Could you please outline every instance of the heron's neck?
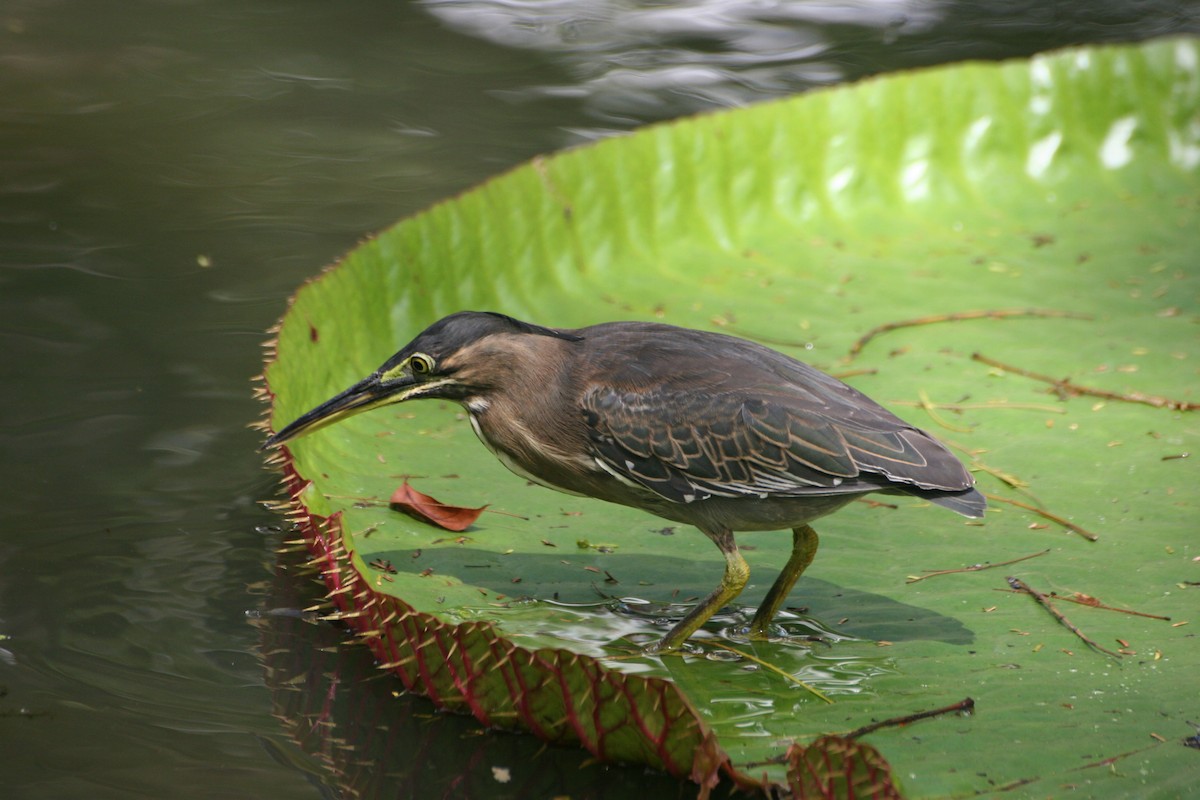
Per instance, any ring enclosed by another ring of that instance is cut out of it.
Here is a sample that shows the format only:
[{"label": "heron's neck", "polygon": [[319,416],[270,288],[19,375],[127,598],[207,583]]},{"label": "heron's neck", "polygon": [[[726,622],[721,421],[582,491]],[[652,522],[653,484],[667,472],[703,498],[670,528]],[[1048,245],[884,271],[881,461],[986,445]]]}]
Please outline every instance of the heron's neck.
[{"label": "heron's neck", "polygon": [[474,429],[481,441],[511,470],[537,483],[566,491],[562,485],[564,473],[589,471],[595,467],[584,455],[587,451],[586,442],[575,440],[583,434],[579,423],[581,412],[572,393],[573,379],[569,349],[574,343],[543,336],[524,335],[488,338],[488,353],[478,355],[490,359],[493,366],[507,371],[503,378],[462,399]]}]

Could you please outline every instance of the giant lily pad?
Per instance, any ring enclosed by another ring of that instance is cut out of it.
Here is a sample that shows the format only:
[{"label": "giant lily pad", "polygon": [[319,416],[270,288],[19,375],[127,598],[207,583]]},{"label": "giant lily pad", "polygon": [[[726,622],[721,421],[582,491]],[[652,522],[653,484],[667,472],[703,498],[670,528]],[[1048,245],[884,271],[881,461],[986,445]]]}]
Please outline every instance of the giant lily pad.
[{"label": "giant lily pad", "polygon": [[[476,441],[459,408],[431,403],[396,406],[360,416],[291,443],[281,457],[290,499],[338,609],[405,684],[489,724],[526,729],[551,741],[580,743],[605,759],[642,762],[710,785],[721,770],[741,785],[788,785],[788,746],[973,696],[978,713],[880,729],[868,735],[910,796],[968,795],[1004,787],[1044,795],[1085,786],[1090,797],[1182,792],[1194,779],[1200,756],[1181,744],[1200,712],[1195,700],[1198,471],[1198,317],[1200,230],[1200,48],[1194,40],[1075,50],[1004,64],[970,64],[887,77],[756,107],[663,125],[531,163],[387,230],[296,293],[265,375],[274,429],[366,374],[432,320],[459,308],[492,309],[558,327],[629,317],[726,330],[766,342],[836,373],[960,449],[995,502],[979,525],[919,504],[856,505],[819,524],[824,546],[791,597],[786,640],[757,644],[726,639],[721,627],[757,603],[788,553],[787,534],[742,534],[753,582],[735,607],[705,630],[704,656],[640,657],[629,637],[656,631],[662,606],[704,594],[721,576],[721,556],[702,535],[634,511],[536,488],[505,471]],[[404,480],[447,503],[490,507],[464,535],[444,532],[387,508],[386,500]],[[1042,593],[1106,654],[1089,646],[1027,594],[1010,592],[1010,574]],[[890,328],[849,358],[855,340],[880,325],[928,317],[927,324]],[[936,571],[1042,554],[1007,566],[908,580]],[[963,314],[1037,308],[1057,315]],[[1100,610],[1092,599],[1161,618]],[[789,674],[836,701],[827,705]]]}]

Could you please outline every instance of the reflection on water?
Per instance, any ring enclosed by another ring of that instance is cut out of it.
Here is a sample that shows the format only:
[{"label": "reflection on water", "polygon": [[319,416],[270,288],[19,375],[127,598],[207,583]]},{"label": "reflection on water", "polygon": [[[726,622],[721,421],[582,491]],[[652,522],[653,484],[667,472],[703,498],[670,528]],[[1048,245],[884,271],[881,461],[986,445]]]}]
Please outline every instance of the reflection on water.
[{"label": "reflection on water", "polygon": [[932,0],[850,0],[845,2],[713,0],[682,2],[678,0],[421,0],[429,12],[456,29],[496,44],[548,54],[571,70],[570,83],[527,87],[528,96],[581,97],[595,116],[615,125],[667,118],[715,107],[737,106],[862,77],[883,70],[937,63],[957,58],[1005,58],[1075,41],[1117,41],[1141,38],[1197,22],[1196,14],[1172,4],[1133,5],[1115,0],[1085,3],[1033,0],[1000,4],[957,3]]},{"label": "reflection on water", "polygon": [[937,5],[919,0],[881,0],[840,3],[783,2],[768,3],[709,0],[702,2],[592,2],[585,0],[498,2],[487,0],[423,0],[431,13],[459,30],[507,46],[549,53],[570,67],[573,81],[565,85],[530,87],[530,93],[585,98],[593,112],[614,122],[665,118],[712,107],[740,105],[755,100],[781,96],[846,79],[848,66],[838,61],[833,27],[853,28],[863,39],[885,45],[934,25],[941,14]]},{"label": "reflection on water", "polygon": [[264,672],[280,727],[308,758],[299,758],[287,748],[278,748],[279,756],[312,773],[312,780],[332,796],[368,799],[491,797],[542,799],[558,796],[592,800],[627,798],[645,793],[665,798],[694,796],[694,790],[664,776],[646,775],[642,770],[609,768],[595,763],[581,751],[569,748],[547,748],[530,737],[487,733],[470,717],[436,713],[429,701],[403,693],[401,683],[379,672],[366,648],[349,642],[346,630],[299,610],[320,600],[313,584],[297,582],[295,571],[304,557],[295,551],[282,557],[266,603],[269,610],[251,616],[261,635]]}]

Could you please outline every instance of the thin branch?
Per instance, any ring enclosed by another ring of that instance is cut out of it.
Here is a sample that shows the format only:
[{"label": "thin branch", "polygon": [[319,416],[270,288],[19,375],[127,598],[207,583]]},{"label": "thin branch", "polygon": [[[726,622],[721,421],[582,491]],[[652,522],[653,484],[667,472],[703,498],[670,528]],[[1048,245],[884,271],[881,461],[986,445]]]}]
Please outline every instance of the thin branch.
[{"label": "thin branch", "polygon": [[[968,697],[956,703],[940,708],[887,719],[871,723],[843,734],[835,734],[841,738],[854,739],[887,727],[901,727],[920,720],[948,714],[955,714],[970,715],[974,713],[975,703],[972,698]],[[786,762],[786,756],[782,753],[761,760],[739,763],[743,769],[759,767]],[[997,791],[1003,791],[1005,787],[1000,787]]]},{"label": "thin branch", "polygon": [[706,643],[733,653],[753,662],[769,670],[798,685],[821,700],[832,705],[834,701],[815,688],[778,667],[751,654],[716,641],[711,641]]},{"label": "thin branch", "polygon": [[900,727],[924,719],[946,714],[957,713],[968,715],[974,713],[975,702],[972,698],[968,697],[963,700],[945,707],[887,719],[863,726],[845,734],[845,738],[854,739],[886,727]]},{"label": "thin branch", "polygon": [[979,457],[980,453],[988,451],[981,449],[975,449],[951,439],[943,438],[944,443],[961,452],[970,460],[972,471],[979,470],[991,475],[1012,488],[1031,498],[1036,502],[1041,502],[1028,491],[1029,483],[1020,477],[984,463]]},{"label": "thin branch", "polygon": [[[1092,608],[1146,618],[1170,622],[1172,617],[1151,614],[1130,609],[1116,607],[1101,603],[1092,598],[1088,600],[1059,594],[1052,591],[1047,597],[1053,600],[1061,600]],[[1012,588],[1006,589],[995,587],[993,591],[1013,594],[1020,591]],[[1187,624],[1186,622],[1176,623],[1173,627]]]},{"label": "thin branch", "polygon": [[[1070,596],[1062,595],[1052,592],[1050,596],[1056,600],[1062,600],[1093,608],[1164,621],[1170,621],[1171,617],[1151,614],[1112,606],[1100,602],[1096,598],[1075,593],[1078,596]],[[1085,596],[1089,599],[1081,599]]]},{"label": "thin branch", "polygon": [[812,342],[781,338],[748,331],[732,325],[720,326],[724,332],[765,344],[780,347],[786,347],[800,349],[812,349]]},{"label": "thin branch", "polygon": [[1160,743],[1147,745],[1147,746],[1089,763],[1073,769],[1070,772],[1076,772],[1092,768],[1108,766],[1110,767],[1117,761],[1158,747]]},{"label": "thin branch", "polygon": [[999,495],[984,493],[988,500],[1007,503],[1031,512],[1062,526],[1090,541],[1098,541],[1099,536],[1060,516],[1039,507]]},{"label": "thin branch", "polygon": [[1033,495],[1028,491],[1029,483],[1015,474],[991,466],[974,457],[971,456],[972,466],[981,471],[994,477],[1014,489],[1019,491],[1028,496],[1033,497]]},{"label": "thin branch", "polygon": [[848,378],[863,375],[872,375],[878,373],[878,368],[859,368],[836,372],[830,372],[831,376],[843,381]]},{"label": "thin branch", "polygon": [[970,433],[972,429],[966,426],[959,426],[953,424],[937,413],[938,406],[932,402],[927,393],[923,388],[917,392],[920,399],[919,407],[926,412],[935,423],[949,430],[961,433]]},{"label": "thin branch", "polygon": [[882,334],[907,327],[912,327],[947,322],[983,319],[1004,319],[1014,317],[1068,318],[1077,319],[1091,319],[1091,316],[1067,311],[1036,309],[1003,309],[999,310],[976,310],[945,314],[933,315],[882,324],[873,328],[854,342],[844,360],[846,362],[854,360],[871,340]]},{"label": "thin branch", "polygon": [[1144,404],[1159,408],[1183,411],[1200,409],[1200,403],[1178,400],[1139,392],[1121,393],[1077,384],[1065,378],[1061,379],[1027,370],[992,359],[977,352],[970,357],[974,360],[1005,371],[1035,380],[1051,384],[1054,389],[1062,395],[1084,395],[1119,401]]},{"label": "thin branch", "polygon": [[984,795],[992,795],[1015,790],[1036,782],[1042,779],[1039,777],[1028,777],[1014,780],[1006,784],[981,790],[974,791],[971,796],[976,797]]},{"label": "thin branch", "polygon": [[930,578],[942,575],[981,571],[997,567],[1010,565],[1048,554],[1051,549],[1047,549],[1042,551],[1007,561],[994,563],[987,562],[970,566],[964,568],[940,570],[923,570],[926,574],[919,576],[909,576],[905,583],[912,584]]},{"label": "thin branch", "polygon": [[[992,400],[978,403],[940,403],[932,404],[936,409],[952,411],[958,413],[969,410],[1031,410],[1045,413],[1066,414],[1067,410],[1060,406],[1030,403],[1018,403],[999,400]],[[917,401],[893,400],[889,404],[917,407],[924,407],[926,403]]]},{"label": "thin branch", "polygon": [[1064,615],[1054,607],[1049,598],[1045,595],[1031,587],[1019,578],[1009,576],[1005,579],[1013,589],[1029,594],[1034,599],[1060,622],[1090,647],[1117,659],[1123,658],[1120,654],[1105,648],[1087,636]]}]

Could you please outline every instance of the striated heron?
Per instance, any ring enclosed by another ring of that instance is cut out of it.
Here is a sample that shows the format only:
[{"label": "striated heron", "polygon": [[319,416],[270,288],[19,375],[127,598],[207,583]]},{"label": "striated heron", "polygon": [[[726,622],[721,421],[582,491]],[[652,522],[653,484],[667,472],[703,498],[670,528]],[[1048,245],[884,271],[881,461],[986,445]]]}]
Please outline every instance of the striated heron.
[{"label": "striated heron", "polygon": [[460,312],[435,322],[368,377],[292,422],[266,440],[265,449],[367,409],[422,398],[453,400],[465,406],[477,436],[511,471],[546,487],[626,505],[699,528],[720,549],[727,565],[720,585],[681,619],[651,651],[674,651],[747,584],[749,568],[736,546],[733,531],[793,529],[793,552],[750,623],[753,638],[767,638],[772,620],[818,549],[818,535],[808,524],[871,492],[911,494],[970,517],[981,517],[987,504],[963,464],[932,436],[906,423],[858,391],[802,362],[752,342],[726,335],[646,322],[612,322],[579,329],[546,328],[494,313]]}]

